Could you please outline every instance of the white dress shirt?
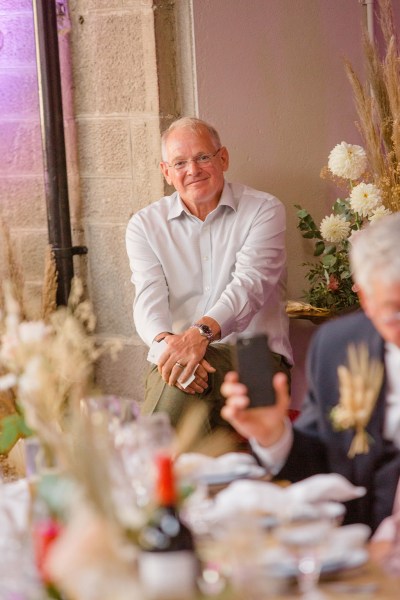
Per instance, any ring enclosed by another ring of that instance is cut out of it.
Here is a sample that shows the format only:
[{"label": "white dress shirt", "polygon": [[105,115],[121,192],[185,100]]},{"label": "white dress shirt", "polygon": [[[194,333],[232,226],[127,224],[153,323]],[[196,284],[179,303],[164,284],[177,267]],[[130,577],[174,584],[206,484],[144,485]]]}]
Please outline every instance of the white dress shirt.
[{"label": "white dress shirt", "polygon": [[126,234],[126,243],[136,294],[134,305],[134,320],[137,332],[146,344],[150,345],[155,336],[164,331],[180,333],[203,316],[213,317],[221,327],[221,343],[235,343],[235,333],[244,332],[249,335],[262,332],[268,335],[271,349],[293,362],[288,333],[288,319],[285,310],[286,272],[285,234],[285,211],[281,202],[272,195],[238,184],[225,183],[219,204],[203,221],[190,213],[176,192],[142,209],[130,219]]}]

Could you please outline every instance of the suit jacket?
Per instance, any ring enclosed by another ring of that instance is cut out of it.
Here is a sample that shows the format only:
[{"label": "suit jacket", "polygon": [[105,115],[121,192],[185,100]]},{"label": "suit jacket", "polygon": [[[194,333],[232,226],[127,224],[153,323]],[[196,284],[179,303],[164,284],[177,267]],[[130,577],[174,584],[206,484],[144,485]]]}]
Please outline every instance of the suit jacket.
[{"label": "suit jacket", "polygon": [[370,356],[384,361],[384,341],[376,330],[371,322],[361,310],[351,314],[328,322],[320,327],[313,339],[307,361],[308,392],[303,405],[301,414],[294,426],[294,442],[291,452],[285,465],[277,477],[296,481],[316,473],[333,472],[341,474],[354,484],[366,487],[367,492],[365,497],[347,503],[346,523],[362,522],[370,525],[373,531],[385,517],[391,514],[396,488],[400,473],[400,451],[390,442],[383,439],[386,378],[385,377],[372,415],[367,430],[371,437],[369,454],[357,455],[351,460],[347,455],[354,434],[354,430],[334,431],[329,415],[331,410],[339,401],[337,366],[348,364],[347,349],[350,343],[358,344],[362,342],[367,344]]}]

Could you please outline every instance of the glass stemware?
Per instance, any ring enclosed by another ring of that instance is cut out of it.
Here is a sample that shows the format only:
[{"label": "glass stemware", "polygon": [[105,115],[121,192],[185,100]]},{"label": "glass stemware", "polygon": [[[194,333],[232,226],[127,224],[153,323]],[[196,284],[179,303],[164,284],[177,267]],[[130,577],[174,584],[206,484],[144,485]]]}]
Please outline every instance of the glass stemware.
[{"label": "glass stemware", "polygon": [[304,600],[318,600],[325,597],[323,593],[318,586],[321,571],[323,552],[329,545],[330,535],[334,527],[339,524],[343,515],[342,505],[337,505],[337,510],[333,510],[332,503],[317,505],[309,505],[305,507],[303,513],[285,515],[276,529],[274,534],[276,538],[295,560],[297,580],[300,592]]},{"label": "glass stemware", "polygon": [[120,455],[126,472],[137,497],[137,503],[140,508],[146,506],[152,497],[153,493],[155,477],[154,458],[157,453],[171,449],[174,435],[167,413],[159,413],[141,417],[135,421],[124,423],[118,428],[115,437],[115,445]]}]

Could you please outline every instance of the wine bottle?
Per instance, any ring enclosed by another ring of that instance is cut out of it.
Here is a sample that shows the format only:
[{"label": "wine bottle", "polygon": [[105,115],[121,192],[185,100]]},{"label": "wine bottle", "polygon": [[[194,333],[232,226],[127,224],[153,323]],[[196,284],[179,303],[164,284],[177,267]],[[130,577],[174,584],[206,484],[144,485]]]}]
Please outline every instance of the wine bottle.
[{"label": "wine bottle", "polygon": [[198,573],[198,566],[192,534],[180,518],[177,506],[177,494],[172,461],[169,455],[162,454],[156,457],[156,492],[155,496],[156,504],[152,511],[146,524],[142,529],[139,535],[140,554],[138,564],[140,581],[146,597],[152,600],[180,600],[192,598],[195,592]]}]

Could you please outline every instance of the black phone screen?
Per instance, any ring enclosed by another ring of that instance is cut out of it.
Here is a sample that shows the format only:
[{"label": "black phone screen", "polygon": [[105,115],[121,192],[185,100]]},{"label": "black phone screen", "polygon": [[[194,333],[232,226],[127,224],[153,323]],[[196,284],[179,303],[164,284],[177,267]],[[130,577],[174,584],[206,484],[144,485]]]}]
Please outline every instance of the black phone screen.
[{"label": "black phone screen", "polygon": [[250,400],[249,408],[272,405],[276,402],[274,390],[272,384],[272,378],[275,371],[273,359],[271,352],[268,345],[268,340],[267,336],[262,334],[256,336],[239,338],[237,342],[237,365],[240,381],[247,386]]}]

